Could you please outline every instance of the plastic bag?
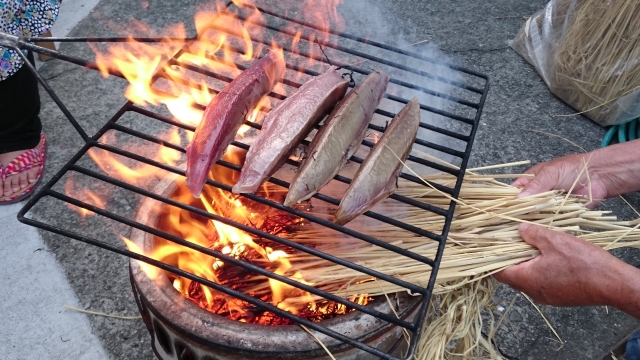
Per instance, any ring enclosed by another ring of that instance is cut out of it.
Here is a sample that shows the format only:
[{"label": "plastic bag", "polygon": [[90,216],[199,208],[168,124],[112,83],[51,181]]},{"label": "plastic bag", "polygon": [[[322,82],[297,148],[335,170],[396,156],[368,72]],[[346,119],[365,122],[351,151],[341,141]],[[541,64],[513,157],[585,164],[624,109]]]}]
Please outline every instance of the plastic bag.
[{"label": "plastic bag", "polygon": [[508,43],[515,51],[533,65],[554,94],[578,111],[603,126],[621,124],[640,116],[640,0],[551,0],[545,8],[529,18],[516,37]]}]

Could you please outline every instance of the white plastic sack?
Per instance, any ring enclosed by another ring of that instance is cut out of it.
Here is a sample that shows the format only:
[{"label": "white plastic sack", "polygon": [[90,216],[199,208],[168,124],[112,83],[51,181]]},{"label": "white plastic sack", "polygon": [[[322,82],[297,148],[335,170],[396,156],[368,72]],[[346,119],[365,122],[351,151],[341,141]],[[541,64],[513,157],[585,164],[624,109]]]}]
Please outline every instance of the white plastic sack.
[{"label": "white plastic sack", "polygon": [[640,116],[640,0],[552,0],[540,11],[530,18],[510,44],[513,49],[535,67],[553,93],[575,109],[603,126],[613,125],[623,123]]}]

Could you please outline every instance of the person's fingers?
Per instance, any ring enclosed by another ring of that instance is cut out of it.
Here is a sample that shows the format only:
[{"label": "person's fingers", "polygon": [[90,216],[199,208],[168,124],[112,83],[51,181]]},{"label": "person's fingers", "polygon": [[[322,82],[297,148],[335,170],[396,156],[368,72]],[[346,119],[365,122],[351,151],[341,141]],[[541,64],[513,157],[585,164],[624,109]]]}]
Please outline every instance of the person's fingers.
[{"label": "person's fingers", "polygon": [[[494,274],[493,275],[494,278],[498,281],[502,283],[507,283],[507,282],[510,278],[508,271],[512,266],[510,267]],[[505,272],[505,271],[507,271],[506,275]],[[518,265],[513,265],[516,266]]]},{"label": "person's fingers", "polygon": [[[532,180],[532,177],[519,177],[521,178],[517,178],[514,182],[512,182],[511,186],[518,187],[523,187],[527,184]],[[537,173],[544,163],[542,163],[534,166],[525,171],[524,174],[530,174],[534,175]]]},{"label": "person's fingers", "polygon": [[586,205],[586,207],[590,210],[592,210],[598,206],[603,200],[599,199],[598,200],[594,199],[594,200]]},{"label": "person's fingers", "polygon": [[530,177],[519,177],[521,178],[517,178],[513,183],[512,181],[511,186],[518,187],[523,187],[527,185],[532,178]]},{"label": "person's fingers", "polygon": [[549,242],[549,238],[553,233],[553,231],[539,225],[532,225],[528,223],[522,223],[518,228],[520,235],[525,242],[534,247],[542,251],[547,248]]},{"label": "person's fingers", "polygon": [[522,198],[533,195],[548,191],[554,189],[558,185],[559,181],[559,172],[553,167],[548,167],[543,171],[537,172],[535,177],[531,179],[523,188],[521,192],[517,197]]},{"label": "person's fingers", "polygon": [[587,208],[592,209],[599,205],[604,199],[608,198],[608,191],[605,186],[599,183],[590,183],[583,187],[573,191],[573,194],[577,195],[581,195],[590,200],[591,200],[586,206]]},{"label": "person's fingers", "polygon": [[493,277],[500,282],[507,284],[515,288],[521,284],[529,279],[530,268],[538,261],[538,257],[535,258],[516,265],[511,266],[499,272],[494,274]]},{"label": "person's fingers", "polygon": [[588,204],[584,205],[590,210],[594,208],[598,205],[603,201],[606,195],[602,195],[602,191],[599,191],[599,189],[591,189],[587,186],[588,187],[583,187],[578,189],[574,189],[572,193],[574,195],[579,195],[587,199],[591,200]]}]

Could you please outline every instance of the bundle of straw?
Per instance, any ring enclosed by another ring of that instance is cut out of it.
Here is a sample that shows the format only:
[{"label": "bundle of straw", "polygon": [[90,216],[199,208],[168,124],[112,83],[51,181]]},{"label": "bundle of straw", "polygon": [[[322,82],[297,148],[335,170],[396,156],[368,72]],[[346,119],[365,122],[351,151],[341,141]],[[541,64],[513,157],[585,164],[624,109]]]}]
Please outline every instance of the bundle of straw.
[{"label": "bundle of straw", "polygon": [[[551,191],[521,199],[515,199],[521,190],[501,182],[497,178],[517,178],[522,174],[482,175],[468,171],[465,177],[437,278],[437,283],[424,333],[420,341],[416,359],[452,358],[469,359],[496,359],[500,357],[490,340],[497,327],[492,321],[483,329],[482,310],[491,306],[495,283],[490,275],[507,267],[534,258],[539,252],[522,240],[517,229],[520,223],[525,222],[543,225],[555,230],[576,235],[607,250],[624,247],[640,248],[640,219],[632,221],[619,221],[608,211],[593,211],[584,206],[592,199]],[[374,246],[358,246],[346,250],[342,243],[343,239],[336,239],[325,231],[309,229],[294,236],[297,242],[314,241],[324,251],[411,283],[426,286],[432,267]],[[301,273],[304,279],[320,289],[345,297],[366,294],[373,296],[385,296],[406,290],[393,284],[373,279],[359,272],[303,254],[290,254],[290,260],[295,270]],[[349,225],[400,247],[431,258],[435,257],[437,243],[422,237],[411,236],[395,227],[381,222],[366,222],[366,229],[356,223]],[[393,214],[399,220],[414,226],[437,233],[442,229],[444,218],[417,208],[397,210],[397,202],[382,202],[375,211]],[[452,198],[434,188],[410,182],[401,182],[397,193],[446,209]],[[436,174],[423,177],[431,182],[449,186],[454,184],[455,178],[448,174]],[[513,166],[514,163],[489,167]],[[481,335],[488,325],[487,336]],[[309,301],[307,296],[299,301]]]},{"label": "bundle of straw", "polygon": [[[562,194],[558,191],[551,191],[521,199],[515,199],[521,190],[502,183],[489,176],[480,176],[470,172],[465,178],[438,274],[437,294],[445,293],[463,284],[459,280],[473,277],[476,281],[480,279],[478,275],[487,276],[512,265],[534,258],[538,254],[537,250],[521,240],[517,228],[522,221],[547,226],[554,230],[576,235],[606,249],[625,247],[640,247],[640,219],[633,221],[617,221],[610,211],[591,211],[584,206],[590,200],[583,197]],[[293,254],[290,258],[304,278],[323,290],[332,291],[343,297],[366,293],[374,296],[398,292],[405,289],[392,284],[373,281],[366,275],[339,265],[328,263],[319,264],[313,257],[303,254]],[[322,246],[323,251],[334,253],[340,257],[406,281],[425,286],[431,270],[430,266],[378,247],[356,247],[348,250],[338,244]],[[377,222],[368,225],[365,231],[400,247],[431,258],[435,257],[438,244],[421,237],[412,236],[392,225]],[[441,231],[444,220],[442,216],[428,213],[418,208],[413,208],[397,214],[397,220],[436,233]],[[425,185],[407,182],[401,183],[399,193],[433,205],[449,206],[450,198],[434,189],[425,190]],[[322,230],[309,230],[296,236],[302,241],[327,237]],[[432,182],[447,185],[453,180],[449,174],[437,174],[424,177]]]},{"label": "bundle of straw", "polygon": [[640,115],[640,102],[638,89],[640,84],[640,0],[611,1],[607,0],[552,0],[545,9],[531,17],[520,31],[512,43],[512,47],[538,70],[552,92],[578,111],[604,126],[625,122]]}]

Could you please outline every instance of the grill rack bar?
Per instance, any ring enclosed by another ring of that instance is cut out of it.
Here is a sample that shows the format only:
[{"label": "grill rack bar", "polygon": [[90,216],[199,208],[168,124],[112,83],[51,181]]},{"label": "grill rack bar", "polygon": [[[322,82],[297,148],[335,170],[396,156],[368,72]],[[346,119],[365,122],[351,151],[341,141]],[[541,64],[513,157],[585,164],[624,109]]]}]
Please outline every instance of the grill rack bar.
[{"label": "grill rack bar", "polygon": [[[234,5],[241,7],[249,8],[254,7],[262,13],[277,17],[290,22],[305,26],[320,31],[328,31],[330,34],[345,38],[377,47],[383,49],[392,51],[443,66],[482,78],[486,76],[474,71],[451,64],[426,57],[422,55],[367,39],[331,29],[324,29],[315,25],[292,18],[285,15],[275,13],[267,9],[235,0]],[[480,94],[484,93],[483,89],[472,87],[464,83],[456,82],[450,82],[453,84],[460,87]],[[425,77],[432,78],[436,80],[444,80],[449,82],[451,81],[428,73],[423,72]],[[373,60],[377,62],[380,60],[375,57]]]},{"label": "grill rack bar", "polygon": [[[304,218],[331,229],[336,230],[369,243],[403,255],[426,264],[433,265],[433,260],[398,247],[375,238],[341,226],[298,210],[286,207],[278,203],[253,194],[240,194],[249,199]],[[219,216],[200,211],[189,207],[190,211],[237,228],[246,232],[281,243],[305,252],[317,252],[313,249],[303,246]],[[135,160],[184,176],[184,171],[160,163],[141,156],[112,146],[97,142],[94,146],[131,159]],[[365,268],[361,268],[365,273],[408,288],[420,293],[425,291],[411,284]],[[119,186],[153,198],[152,193],[134,187],[121,181]],[[206,184],[223,190],[231,193],[231,187],[208,178]],[[358,265],[346,262],[342,263],[340,259],[328,254],[330,261],[356,269]],[[239,170],[239,166],[221,160],[216,163],[230,169]],[[334,204],[340,201],[324,195],[317,197]],[[397,221],[398,227],[413,231],[414,227]],[[288,187],[288,183],[274,178],[271,182],[284,187]],[[106,176],[101,176],[101,180],[114,183]],[[444,241],[443,236],[435,236],[435,241]],[[171,199],[159,197],[164,202],[169,203]],[[382,215],[372,213],[381,218],[387,218]],[[396,223],[394,219],[388,220]]]},{"label": "grill rack bar", "polygon": [[[441,241],[442,237],[421,229],[406,224],[377,213],[367,211],[363,215],[379,220],[430,238],[437,241]],[[113,124],[112,129],[156,143],[184,153],[187,151],[184,148],[161,140],[152,136],[137,131],[118,124]],[[396,200],[409,205],[415,206],[442,216],[446,215],[446,210],[397,194],[392,194],[389,198]],[[338,205],[341,201],[319,193],[313,196],[316,198],[321,199],[334,205]],[[271,178],[267,181],[288,189],[289,183],[275,178]],[[241,170],[240,166],[219,160],[218,164],[237,171]],[[235,141],[230,144],[245,150],[249,149],[248,145]],[[344,183],[349,184],[351,180],[338,174],[334,179]],[[408,178],[417,183],[421,182],[414,175],[406,175],[401,178]],[[364,161],[363,159],[353,156],[350,160],[360,164]],[[287,163],[295,166],[299,166],[300,162],[289,159]],[[428,263],[430,259],[422,257],[420,261]],[[272,201],[271,206],[277,206]],[[129,156],[119,152],[120,155]],[[241,194],[242,197],[247,194]],[[143,162],[150,164],[148,161]]]},{"label": "grill rack bar", "polygon": [[[382,352],[363,343],[327,329],[320,325],[298,317],[267,303],[251,298],[220,285],[168,265],[149,258],[70,231],[28,218],[25,216],[42,197],[50,196],[99,214],[109,215],[107,211],[52,190],[53,186],[68,172],[73,171],[105,180],[120,181],[80,167],[75,164],[90,148],[96,147],[115,153],[124,154],[122,150],[99,142],[100,138],[109,130],[123,131],[127,128],[115,122],[127,111],[136,112],[184,129],[189,130],[183,124],[150,111],[127,104],[93,137],[88,136],[48,85],[25,58],[25,63],[36,75],[43,86],[86,142],[85,146],[33,197],[18,214],[19,221],[33,226],[106,249],[150,264],[192,280],[253,304],[258,307],[269,311],[332,337],[384,359],[398,359],[393,356]],[[453,65],[438,62],[414,53],[343,33],[331,32],[332,34],[405,55],[446,66],[483,79],[485,86],[481,89],[464,85],[464,89],[481,94],[481,98],[474,108],[477,109],[474,119],[457,119],[455,114],[443,113],[438,109],[422,108],[425,110],[472,125],[470,133],[464,134],[427,124],[420,124],[424,128],[467,142],[464,152],[451,149],[462,161],[456,183],[453,189],[444,187],[454,198],[458,196],[479,120],[489,86],[488,78],[481,74]],[[433,234],[433,239],[439,242],[438,249],[434,260],[426,258],[423,262],[433,267],[427,288],[416,289],[416,293],[424,294],[415,323],[410,324],[392,317],[384,316],[379,318],[403,327],[413,332],[407,359],[411,358],[416,349],[417,341],[420,337],[429,301],[435,282],[437,272],[455,207],[455,202],[451,201],[449,207],[443,215],[445,219],[442,234]],[[8,44],[2,42],[3,36],[0,32],[0,44],[16,49],[21,48],[53,56],[63,60],[93,69],[97,69],[97,64],[65,55],[28,43],[36,38],[24,39]],[[37,41],[73,41],[90,42],[94,41],[111,42],[129,41],[129,39],[117,38],[37,38]],[[311,28],[319,29],[313,25],[275,14],[264,9],[259,9],[264,13]],[[176,146],[160,139],[142,138],[181,152]],[[337,200],[318,193],[317,198],[331,203]],[[239,170],[239,166],[219,161],[218,164]],[[380,115],[391,117],[396,115],[383,110],[377,110]],[[284,187],[289,184],[277,179],[269,180]],[[145,42],[155,42],[162,39],[148,38],[138,38]],[[340,303],[351,306],[346,299],[335,299]],[[155,166],[176,173],[158,162]],[[383,64],[385,60],[372,56],[372,60]],[[219,187],[214,181],[208,180],[207,185]],[[277,204],[283,210],[290,212],[295,209],[285,208],[281,205]],[[328,293],[314,289],[325,298]],[[263,201],[259,196],[251,195],[256,198],[251,200]],[[174,56],[176,60],[185,48]],[[366,313],[370,313],[368,309],[357,309]],[[273,28],[274,31],[283,32],[283,29]],[[195,38],[174,40],[191,41]],[[113,71],[114,75],[122,77],[117,71]],[[170,199],[165,198],[160,201],[167,203]],[[367,213],[367,216],[375,217],[378,215]],[[398,98],[389,100],[399,101],[406,100]],[[233,143],[240,146],[249,147],[240,143]],[[441,145],[433,144],[445,149],[450,149]],[[235,5],[230,1],[227,8]],[[379,131],[384,129],[374,127],[373,129]],[[342,233],[346,228],[338,227]],[[399,279],[389,279],[394,283]],[[213,257],[223,258],[222,254]],[[229,222],[222,218],[220,222]],[[150,159],[143,158],[143,163]],[[324,62],[322,58],[316,60]],[[130,132],[131,136],[138,136]],[[416,286],[412,284],[408,289]]]},{"label": "grill rack bar", "polygon": [[[363,75],[368,75],[371,71],[360,68],[356,66],[339,62],[330,62],[325,58],[300,51],[296,53],[309,59],[340,67],[339,68],[353,71]],[[403,70],[411,69],[409,67],[391,62],[340,46],[334,46],[328,43],[321,46],[330,47],[340,51],[343,51],[351,55],[362,57],[369,59],[378,59],[377,62]],[[470,119],[428,106],[421,104],[421,109],[425,110],[469,124],[473,124],[474,120]],[[263,24],[241,17],[236,17],[240,20],[274,31],[278,31],[276,27]],[[462,100],[442,95],[443,98],[477,109],[477,104]],[[242,36],[242,34],[218,27],[212,25],[212,29],[236,36]],[[407,83],[391,77],[390,83],[407,87]],[[270,45],[267,41],[254,38],[250,36],[252,41],[266,45]],[[283,46],[283,50],[291,53],[295,52],[288,46]],[[411,86],[409,88],[425,92],[423,87]],[[407,104],[410,100],[398,98],[401,103]],[[282,29],[280,32],[293,36],[292,33]],[[310,41],[309,37],[303,35],[300,39]],[[385,94],[385,99],[394,95]],[[438,96],[435,93],[429,95]],[[423,75],[418,73],[417,75]]]},{"label": "grill rack bar", "polygon": [[[233,79],[223,75],[215,73],[206,69],[201,68],[197,66],[183,63],[178,60],[170,59],[169,63],[177,65],[194,72],[227,82],[231,82]],[[452,137],[465,141],[470,141],[469,137],[443,129],[421,122],[420,127],[431,130]],[[421,109],[460,121],[468,125],[470,120],[455,114],[440,110],[421,104]],[[390,94],[385,94],[384,98],[392,100],[406,105],[410,101]],[[375,113],[386,117],[393,118],[397,114],[380,109],[376,109]],[[269,96],[283,101],[286,97],[272,92]],[[312,76],[318,76],[320,73],[310,70],[299,71]],[[303,85],[290,81],[284,82],[284,84],[298,88]],[[325,59],[318,57],[313,57],[310,54],[308,58],[329,64]],[[248,67],[237,63],[233,64],[241,70],[244,70]],[[289,69],[298,71],[300,68],[292,65],[287,65]],[[234,47],[234,53],[242,54],[241,50]],[[197,85],[186,81],[184,85],[193,86]],[[363,71],[363,75],[368,75],[371,71]],[[370,124],[369,128],[373,130],[376,125]],[[254,56],[255,60],[259,56]],[[259,109],[263,111],[268,109]],[[213,89],[208,89],[213,92]]]},{"label": "grill rack bar", "polygon": [[[168,60],[173,64],[179,65],[189,70],[193,71],[202,75],[206,75],[219,80],[227,82],[231,82],[233,79],[190,64],[184,64],[176,60]],[[466,142],[471,140],[470,136],[455,132],[422,122],[419,127],[432,131]],[[457,115],[441,111],[421,104],[421,109],[440,115],[456,119]],[[433,144],[438,147],[427,146],[437,150],[440,146],[445,153],[450,153],[460,158],[464,157],[464,153],[441,145]],[[381,109],[376,109],[375,113],[386,117],[393,118],[397,114]],[[385,94],[385,98],[406,104],[408,100],[394,97],[393,95]],[[383,132],[384,128],[378,126],[370,123],[369,128],[378,131]],[[303,73],[314,76],[321,75],[317,72],[308,70]],[[286,99],[281,95],[272,93],[269,96],[282,100]],[[184,80],[181,84],[193,87],[195,84]],[[243,70],[247,68],[240,64],[234,63],[238,68]],[[466,119],[460,117],[459,120],[466,123]],[[296,84],[299,88],[300,84],[288,82],[287,86],[289,83]],[[292,71],[298,67],[291,66]],[[216,92],[213,89],[207,89],[214,93]],[[202,110],[206,106],[199,105]],[[269,110],[261,108],[261,112]],[[426,144],[430,143],[421,139]],[[158,77],[164,77],[161,73]],[[319,57],[318,61],[323,61]],[[242,53],[240,50],[236,53]],[[245,124],[251,124],[249,121]]]},{"label": "grill rack bar", "polygon": [[[456,176],[460,176],[460,170],[441,165],[434,162],[409,155],[408,160]],[[195,66],[189,65],[183,67],[189,70],[199,73],[203,75],[208,75],[222,81],[231,82],[232,79]],[[399,177],[418,183],[423,184],[425,180],[420,180],[414,176],[403,172]],[[377,109],[376,113],[392,118],[396,116],[396,114]],[[432,183],[429,185],[437,188],[441,191],[451,194],[451,188],[442,187],[438,188],[440,185]],[[245,124],[257,129],[261,129],[261,125],[246,121]],[[367,140],[363,140],[362,144],[370,148],[375,144]],[[281,95],[272,93],[270,96],[279,99],[283,100],[287,97]],[[370,124],[369,128],[384,132],[383,128]],[[353,156],[352,155],[351,161],[361,163],[363,159]],[[442,146],[440,148],[449,149],[448,153],[455,152],[455,150]],[[407,99],[401,99],[400,103],[408,103]],[[204,110],[205,106],[200,105],[197,107]],[[181,64],[178,62],[170,61],[170,63]],[[194,86],[197,84],[189,83],[190,86]],[[421,128],[426,123],[421,122]],[[413,143],[419,143],[420,139],[419,139]],[[302,84],[296,84],[298,88]],[[385,98],[391,95],[385,94]],[[304,140],[305,145],[309,144]],[[240,68],[244,70],[245,66]],[[259,109],[265,111],[268,109]]]},{"label": "grill rack bar", "polygon": [[[137,112],[146,116],[152,117],[167,124],[181,128],[190,131],[194,131],[195,127],[183,124],[163,116],[135,106],[132,106],[131,111]],[[437,190],[452,196],[455,190],[443,185],[426,180],[421,180],[413,175],[401,172],[400,177],[417,183],[424,184],[426,183]],[[444,216],[447,211],[422,202],[419,207],[434,213]],[[261,129],[261,125],[246,120],[244,124],[256,129]],[[249,146],[238,142],[231,143],[232,144],[245,150],[248,150]],[[370,128],[380,132],[384,132],[384,128],[373,125],[370,124]],[[363,159],[353,156],[350,161],[361,163]],[[291,165],[298,166],[300,162],[289,160],[286,162]],[[368,141],[362,141],[365,146],[371,147],[374,145]],[[390,198],[397,199],[401,196],[394,194]],[[335,178],[345,180],[346,178],[339,176]],[[305,139],[302,144],[308,145],[308,143]],[[422,145],[417,139],[414,143]],[[181,151],[177,147],[175,150]],[[411,199],[407,199],[406,201],[411,201]],[[203,106],[200,110],[204,110]],[[435,146],[434,149],[438,150]]]},{"label": "grill rack bar", "polygon": [[[221,292],[252,304],[264,310],[269,311],[279,316],[290,320],[340,340],[348,344],[377,356],[382,359],[395,360],[397,359],[377,349],[343,335],[304,318],[301,318],[268,303],[263,302],[241,292],[226,287],[206,279],[194,275],[186,271],[168,265],[162,262],[130,251],[115,247],[103,242],[55,227],[45,223],[26,218],[19,218],[21,222],[33,226],[101,248],[152,265],[161,269],[186,278],[204,285]],[[80,202],[74,199],[70,198],[70,200],[86,209],[98,211],[101,209],[92,205]],[[47,195],[55,196],[54,192],[50,193],[47,190]],[[393,322],[397,320],[392,318]]]},{"label": "grill rack bar", "polygon": [[[356,309],[360,311],[408,329],[413,330],[413,325],[388,315],[331,294],[326,293],[313,287],[263,269],[257,266],[207,248],[199,246],[188,241],[118,215],[50,189],[48,195],[76,206],[89,209],[97,214],[101,215],[146,232],[166,239],[183,246],[203,253],[259,274],[307,291],[316,295],[328,296],[328,299]],[[112,184],[126,184],[84,168],[73,165],[69,170],[78,172]],[[199,215],[206,216],[218,221],[232,222],[218,216],[213,216],[193,207],[183,207]],[[160,196],[155,196],[151,193],[138,189],[139,193],[145,193],[149,197],[161,201],[165,200]],[[407,283],[407,287],[420,293],[425,291],[420,287]],[[334,257],[315,250],[314,255],[328,259]],[[211,281],[201,277],[195,276],[197,282],[206,284]],[[364,271],[375,273],[369,269],[353,264]],[[335,262],[347,264],[346,261],[336,258]],[[173,201],[166,204],[174,205],[181,203]],[[237,223],[238,228],[250,228]],[[289,246],[298,244],[290,242],[284,242]],[[389,278],[388,275],[380,274]],[[128,251],[129,253],[134,254],[134,252]],[[258,299],[253,301],[260,302]]]},{"label": "grill rack bar", "polygon": [[[283,19],[287,21],[312,28],[321,31],[328,31],[333,35],[368,44],[383,49],[392,51],[436,64],[440,65],[481,78],[488,79],[486,75],[453,64],[440,61],[412,52],[377,42],[373,40],[360,37],[330,29],[323,29],[315,25],[292,18],[285,15],[278,14],[261,7],[255,7],[259,12]],[[481,89],[469,86],[463,83],[457,83],[466,89],[471,90],[479,94],[484,94],[487,89]],[[255,6],[235,0],[234,3],[236,6],[251,7]]]},{"label": "grill rack bar", "polygon": [[[169,143],[163,141],[154,137],[118,124],[114,124],[112,128],[128,134],[134,136],[171,148],[171,149],[185,153],[185,149],[179,146]],[[446,210],[397,194],[393,194],[389,197],[394,199],[413,206],[418,207],[436,214],[446,216]],[[195,131],[195,127],[176,122],[162,116],[132,105],[130,110],[152,117],[171,125],[176,126],[189,131]],[[429,181],[421,180],[413,175],[401,173],[400,177],[421,184],[427,183],[438,190],[450,194],[453,192],[450,188]],[[249,146],[239,142],[235,141],[231,144],[244,150],[248,150]],[[334,178],[341,182],[349,184],[351,180],[345,177],[339,175]],[[261,129],[261,125],[246,120],[245,124],[257,129]],[[349,160],[361,164],[364,160],[353,155]],[[300,162],[289,159],[286,163],[298,167]],[[370,148],[375,144],[367,141],[363,141],[364,145]],[[288,187],[287,183],[281,182],[277,184],[284,187]],[[240,170],[235,164],[229,168]],[[337,199],[333,199],[329,202],[336,204]],[[307,145],[310,143],[305,140],[303,144]],[[422,160],[418,158],[418,163]]]},{"label": "grill rack bar", "polygon": [[[393,84],[399,85],[416,90],[461,104],[477,109],[478,104],[467,101],[457,97],[445,94],[399,80],[392,77],[389,82]],[[331,62],[326,58],[318,57],[308,53],[298,52],[302,56],[315,60],[320,61],[365,75],[369,75],[370,71],[361,68],[353,65],[337,62]],[[415,73],[417,75],[426,75],[425,77],[450,83],[453,82],[424,72],[419,71],[404,65],[381,59],[379,63],[403,70]],[[319,45],[348,53],[351,55],[361,57],[371,61],[374,57],[365,53],[329,43]],[[261,23],[238,15],[237,19],[250,24],[263,27],[270,30],[278,31],[276,27]],[[243,35],[220,27],[212,26],[213,29],[237,36]],[[280,32],[292,36],[296,34],[283,28]],[[313,41],[310,37],[302,35],[300,40]],[[269,45],[263,41],[252,37],[253,41]],[[287,46],[282,48],[289,52],[292,52],[291,48]],[[466,120],[472,122],[471,118]],[[226,15],[229,13],[222,13]]]},{"label": "grill rack bar", "polygon": [[[165,146],[180,152],[185,153],[185,149],[179,146],[169,143],[163,141],[154,137],[118,124],[114,124],[113,129]],[[438,207],[396,194],[393,194],[389,197],[399,201],[431,212],[442,216],[446,216],[446,210]],[[411,181],[415,183],[422,184],[426,183],[443,192],[451,194],[453,190],[442,185],[421,179],[413,175],[401,173],[400,177]],[[247,151],[250,146],[240,142],[234,141],[232,145]],[[337,175],[335,179],[343,183],[350,184],[351,180],[343,176]],[[289,159],[285,163],[299,167],[302,162]],[[355,156],[351,156],[350,161],[360,164],[365,160]],[[260,129],[257,124],[247,121],[244,124]],[[370,149],[374,144],[366,141],[362,143]],[[190,126],[186,127],[180,126],[181,128],[189,130],[194,128]],[[431,165],[421,162],[419,157],[416,162],[429,166]],[[239,171],[241,169],[235,165],[232,168]],[[309,141],[303,141],[303,145],[308,145]],[[285,187],[286,182],[277,184]],[[139,112],[140,108],[131,111]],[[330,202],[335,203],[335,199]]]}]

